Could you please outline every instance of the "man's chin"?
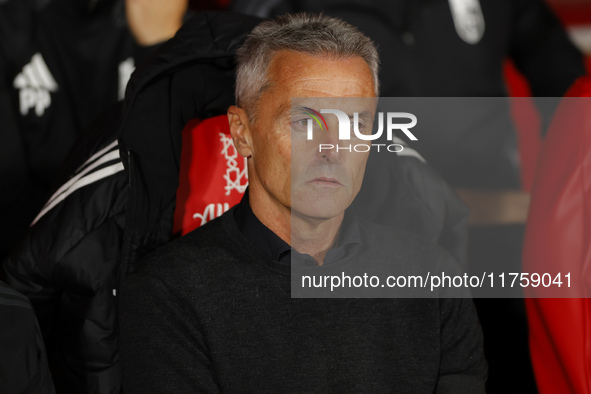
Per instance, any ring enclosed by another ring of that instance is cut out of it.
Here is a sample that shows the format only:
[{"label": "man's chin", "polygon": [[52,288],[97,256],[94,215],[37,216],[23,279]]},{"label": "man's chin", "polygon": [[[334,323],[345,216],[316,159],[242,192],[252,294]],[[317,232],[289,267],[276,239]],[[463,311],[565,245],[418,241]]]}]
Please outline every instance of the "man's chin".
[{"label": "man's chin", "polygon": [[352,201],[349,190],[345,187],[339,184],[314,184],[308,183],[303,187],[298,189],[292,189],[291,201],[292,215],[298,212],[303,217],[322,219],[329,219],[339,215],[349,206]]},{"label": "man's chin", "polygon": [[298,201],[295,205],[292,198],[292,218],[294,215],[303,219],[323,221],[329,220],[338,216],[343,213],[348,206],[346,203],[332,199],[316,198],[318,199],[314,199],[303,201]]}]

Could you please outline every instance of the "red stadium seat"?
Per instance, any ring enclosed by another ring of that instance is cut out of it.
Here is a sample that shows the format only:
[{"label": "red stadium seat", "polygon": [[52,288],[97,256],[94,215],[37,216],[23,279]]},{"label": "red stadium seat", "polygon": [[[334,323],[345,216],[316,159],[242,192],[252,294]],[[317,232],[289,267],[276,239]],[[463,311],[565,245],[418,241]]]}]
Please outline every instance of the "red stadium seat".
[{"label": "red stadium seat", "polygon": [[[585,297],[590,297],[591,267],[591,99],[577,101],[564,99],[559,108],[543,144],[537,166],[525,239],[523,261],[523,272],[571,272],[573,281],[577,281],[578,289],[583,289]],[[535,375],[540,393],[571,393],[584,394],[591,393],[591,300],[587,298],[530,298],[526,302],[530,333],[530,348]],[[566,95],[572,97],[591,97],[591,76],[580,78]],[[540,289],[531,294],[543,295]]]},{"label": "red stadium seat", "polygon": [[201,121],[195,120],[189,122],[183,131],[183,139],[179,179],[174,217],[174,233],[184,235],[220,215],[239,202],[243,195],[248,183],[246,167],[246,159],[240,156],[233,146],[227,117],[223,115]]}]

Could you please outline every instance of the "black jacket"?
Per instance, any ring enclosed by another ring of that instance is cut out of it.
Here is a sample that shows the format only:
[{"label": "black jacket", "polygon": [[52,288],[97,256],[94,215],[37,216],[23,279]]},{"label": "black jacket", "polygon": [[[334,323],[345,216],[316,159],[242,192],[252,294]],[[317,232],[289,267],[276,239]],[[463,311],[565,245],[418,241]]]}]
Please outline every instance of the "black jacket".
[{"label": "black jacket", "polygon": [[[162,95],[163,91],[157,80],[176,80],[174,93],[164,95],[174,100],[174,113],[159,108],[160,120],[173,116],[179,134],[185,122],[194,117],[204,118],[223,113],[233,101],[234,52],[246,34],[260,20],[256,18],[219,14],[202,14],[187,22],[175,39],[171,40],[144,70],[137,74],[129,90],[124,123],[122,105],[115,106],[90,127],[71,153],[64,168],[58,177],[60,185],[35,219],[25,238],[4,262],[6,281],[29,298],[38,316],[48,349],[48,353],[58,393],[116,393],[120,391],[121,372],[119,363],[117,325],[117,288],[128,194],[129,173],[124,170],[117,137],[130,127],[140,132],[138,139],[150,138],[162,123],[147,126],[141,122],[153,109],[147,108],[135,113],[137,97],[143,98],[144,91]],[[166,218],[160,218],[168,229]],[[162,151],[168,153],[164,145]]]},{"label": "black jacket", "polygon": [[0,129],[0,181],[3,191],[0,196],[0,258],[4,257],[25,230],[48,196],[58,170],[75,141],[96,117],[123,97],[125,84],[134,68],[134,43],[125,23],[124,4],[123,0],[99,0],[91,8],[91,1],[77,0],[0,0]]},{"label": "black jacket", "polygon": [[[62,372],[54,377],[59,390],[67,383],[73,392],[113,393],[119,390],[120,372],[117,342],[117,297],[119,285],[129,273],[135,270],[144,255],[171,240],[182,142],[181,131],[188,120],[223,114],[234,101],[234,53],[248,32],[261,20],[256,18],[226,13],[201,13],[187,21],[176,37],[167,43],[151,61],[134,73],[127,89],[123,113],[116,108],[95,126],[96,139],[85,140],[71,161],[69,178],[115,151],[117,135],[124,169],[76,190],[40,217],[21,245],[4,263],[8,282],[29,297],[40,317],[40,323],[49,343],[55,344],[50,355],[58,359],[57,364]],[[416,156],[393,156],[394,162],[387,172],[386,181],[378,178],[380,202],[372,207],[361,207],[362,213],[396,222],[400,227],[425,236],[447,248],[460,261],[465,250],[467,209],[434,172]],[[112,159],[91,170],[90,175],[109,167],[121,165],[116,154]],[[107,145],[109,149],[89,160]],[[369,167],[382,164],[370,162]]]},{"label": "black jacket", "polygon": [[57,393],[117,393],[120,377],[118,362],[118,339],[116,333],[117,320],[115,292],[127,201],[127,182],[116,139],[121,109],[120,105],[110,111],[88,130],[88,138],[77,144],[65,167],[69,172],[64,173],[63,183],[35,219],[35,224],[30,228],[25,237],[4,262],[6,282],[29,298],[35,310],[45,342]]},{"label": "black jacket", "polygon": [[[529,81],[533,95],[543,97],[561,97],[577,78],[586,73],[582,54],[570,41],[565,31],[544,0],[470,0],[453,2],[445,0],[302,0],[234,0],[231,8],[236,11],[267,17],[287,12],[302,11],[323,12],[327,15],[341,18],[356,26],[377,43],[381,62],[380,75],[381,97],[505,97],[507,93],[503,72],[503,64],[509,57]],[[443,133],[436,127],[430,127],[428,134],[422,133],[415,147],[452,186],[478,188],[520,188],[520,178],[516,136],[509,109],[509,102],[498,99],[499,106],[482,111],[479,127],[470,122],[463,127],[451,127]],[[541,108],[545,124],[552,118],[553,108]],[[459,110],[454,116],[463,116]]]},{"label": "black jacket", "polygon": [[0,347],[2,354],[0,361],[0,384],[3,394],[54,394],[55,392],[48,366],[43,341],[32,306],[26,297],[7,286],[4,282],[0,281]]}]

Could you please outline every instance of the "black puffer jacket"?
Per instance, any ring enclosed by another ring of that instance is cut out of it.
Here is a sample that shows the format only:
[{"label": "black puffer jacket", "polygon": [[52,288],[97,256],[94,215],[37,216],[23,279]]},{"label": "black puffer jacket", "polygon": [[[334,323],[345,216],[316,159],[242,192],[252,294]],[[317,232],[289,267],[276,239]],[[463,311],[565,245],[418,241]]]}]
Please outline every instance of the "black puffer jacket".
[{"label": "black puffer jacket", "polygon": [[[47,346],[57,393],[116,393],[120,391],[120,369],[118,351],[117,318],[117,284],[128,195],[128,175],[121,161],[117,135],[130,128],[140,132],[136,137],[149,141],[159,128],[171,127],[180,134],[185,121],[193,117],[203,118],[223,113],[233,101],[233,54],[245,36],[259,20],[255,18],[226,14],[203,14],[192,18],[148,65],[136,75],[128,91],[125,121],[122,126],[122,106],[115,106],[87,131],[88,136],[75,147],[63,171],[62,184],[39,214],[24,240],[4,262],[6,281],[30,299],[37,314]],[[136,112],[146,94],[163,95],[162,81],[174,81],[174,91],[166,91],[165,97],[173,101],[170,106],[158,107],[158,123],[145,125],[144,118],[155,119],[150,114],[153,108],[145,108]],[[166,145],[156,146],[155,152],[167,154]],[[169,223],[164,220],[166,229]]]},{"label": "black puffer jacket", "polygon": [[127,181],[120,158],[116,136],[121,106],[109,112],[89,130],[89,139],[75,146],[75,150],[66,167],[71,173],[42,210],[23,240],[4,262],[6,282],[29,298],[36,312],[46,345],[50,365],[57,393],[116,393],[119,381],[117,322],[115,290],[127,200]]}]

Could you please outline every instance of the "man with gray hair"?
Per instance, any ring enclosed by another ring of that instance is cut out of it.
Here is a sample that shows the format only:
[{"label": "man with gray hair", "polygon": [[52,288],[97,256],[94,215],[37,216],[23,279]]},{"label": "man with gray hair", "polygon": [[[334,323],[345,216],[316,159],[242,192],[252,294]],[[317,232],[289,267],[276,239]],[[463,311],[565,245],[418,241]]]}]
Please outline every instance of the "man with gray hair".
[{"label": "man with gray hair", "polygon": [[355,110],[369,131],[376,109],[378,55],[372,41],[341,20],[315,15],[299,14],[280,17],[260,24],[248,37],[238,54],[237,105],[228,108],[228,117],[235,148],[248,162],[249,189],[241,203],[219,218],[152,253],[126,284],[122,297],[122,349],[125,393],[164,392],[178,393],[257,392],[354,392],[483,393],[486,374],[480,327],[470,298],[326,299],[292,297],[291,269],[330,273],[352,266],[351,262],[390,258],[394,264],[421,267],[428,265],[455,267],[452,257],[423,238],[361,222],[345,212],[361,188],[368,153],[324,152],[309,147],[336,139],[336,117],[326,117],[311,142],[305,139],[316,110],[326,102],[338,104],[343,111]]}]

